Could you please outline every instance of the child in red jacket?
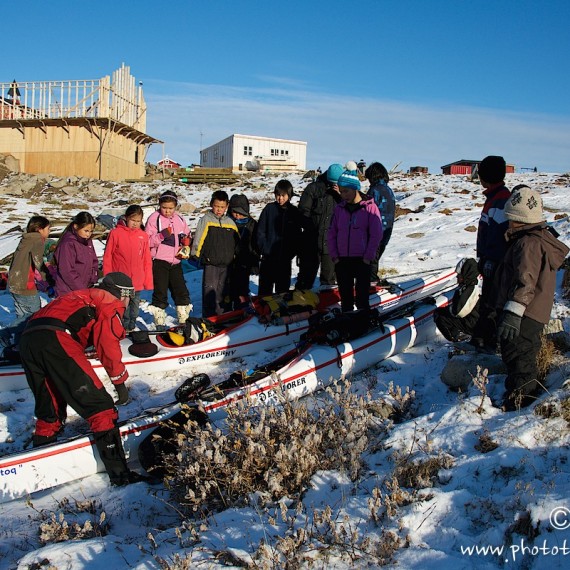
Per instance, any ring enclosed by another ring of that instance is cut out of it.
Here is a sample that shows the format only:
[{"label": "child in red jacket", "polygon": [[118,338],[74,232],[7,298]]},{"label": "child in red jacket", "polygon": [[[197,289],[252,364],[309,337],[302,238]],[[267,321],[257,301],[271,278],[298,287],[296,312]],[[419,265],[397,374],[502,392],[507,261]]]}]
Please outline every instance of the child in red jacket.
[{"label": "child in red jacket", "polygon": [[136,327],[136,323],[139,312],[140,296],[141,290],[153,290],[152,261],[148,236],[143,227],[143,209],[137,205],[130,205],[123,216],[119,220],[116,227],[109,233],[103,259],[103,275],[114,272],[121,272],[127,275],[132,279],[136,294],[132,297],[124,314],[123,324],[127,332],[133,331]]}]

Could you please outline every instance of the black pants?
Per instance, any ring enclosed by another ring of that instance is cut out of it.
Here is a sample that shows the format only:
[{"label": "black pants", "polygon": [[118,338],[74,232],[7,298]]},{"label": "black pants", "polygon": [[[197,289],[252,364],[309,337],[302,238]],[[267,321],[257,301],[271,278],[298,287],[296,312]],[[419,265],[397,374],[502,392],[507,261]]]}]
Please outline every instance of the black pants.
[{"label": "black pants", "polygon": [[20,350],[22,361],[28,384],[35,398],[36,434],[45,437],[51,437],[59,432],[66,418],[66,406],[70,405],[80,416],[87,420],[93,432],[102,432],[114,428],[118,416],[113,399],[97,376],[85,354],[84,347],[64,331],[38,330],[31,330],[21,335]]},{"label": "black pants", "polygon": [[285,258],[280,258],[272,256],[264,256],[261,261],[260,265],[259,282],[259,296],[266,296],[275,293],[283,293],[289,291],[291,283],[291,259]]},{"label": "black pants", "polygon": [[435,310],[434,318],[437,328],[447,340],[454,342],[461,340],[461,335],[472,335],[478,318],[474,318],[470,315],[463,318],[452,315],[449,307],[442,307]]},{"label": "black pants", "polygon": [[222,267],[210,265],[205,265],[203,270],[202,289],[202,317],[208,317],[221,314],[225,311],[222,306],[223,300],[223,293],[228,269],[226,265]]},{"label": "black pants", "polygon": [[541,345],[541,335],[544,325],[523,315],[520,333],[512,342],[501,342],[501,348],[502,358],[507,368],[507,377],[505,381],[506,395],[508,396],[516,392],[524,396],[534,393],[538,386],[537,379],[538,375],[537,358]]},{"label": "black pants", "polygon": [[478,321],[473,330],[473,337],[482,339],[487,346],[495,346],[497,342],[496,334],[497,322],[497,312],[495,308],[496,304],[496,286],[494,286],[494,277],[495,273],[489,277],[483,277],[480,301],[479,317]]},{"label": "black pants", "polygon": [[347,257],[342,257],[335,266],[339,292],[341,299],[341,308],[343,312],[353,311],[355,302],[357,309],[369,309],[370,269],[369,265],[359,258]]},{"label": "black pants", "polygon": [[370,278],[371,282],[376,282],[379,278],[378,274],[379,268],[379,261],[384,252],[392,234],[392,228],[384,230],[382,239],[377,250],[376,255],[374,259],[370,264]]},{"label": "black pants", "polygon": [[152,298],[152,305],[156,306],[162,309],[168,308],[168,292],[169,290],[176,306],[188,305],[191,301],[184,277],[181,263],[176,264],[172,264],[166,261],[155,259],[153,261],[153,276],[154,288]]},{"label": "black pants", "polygon": [[241,308],[246,304],[250,294],[250,267],[233,264],[228,267],[228,271],[224,288],[224,303],[227,309],[230,310]]},{"label": "black pants", "polygon": [[335,267],[329,254],[324,251],[324,247],[318,247],[316,242],[310,246],[308,243],[303,252],[299,255],[300,263],[299,273],[296,285],[296,289],[312,289],[320,266],[320,281],[321,285],[334,285],[336,281]]}]

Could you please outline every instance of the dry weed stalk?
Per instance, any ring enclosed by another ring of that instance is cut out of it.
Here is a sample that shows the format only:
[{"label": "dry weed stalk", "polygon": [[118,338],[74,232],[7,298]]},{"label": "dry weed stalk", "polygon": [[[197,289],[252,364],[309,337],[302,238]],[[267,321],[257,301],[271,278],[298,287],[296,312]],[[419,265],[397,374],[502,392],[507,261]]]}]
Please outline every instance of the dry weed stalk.
[{"label": "dry weed stalk", "polygon": [[487,395],[487,386],[489,381],[488,376],[488,369],[482,369],[481,366],[477,365],[476,374],[472,379],[474,385],[481,393],[481,400],[479,405],[475,411],[481,415],[483,414],[484,410],[483,406],[485,398]]}]

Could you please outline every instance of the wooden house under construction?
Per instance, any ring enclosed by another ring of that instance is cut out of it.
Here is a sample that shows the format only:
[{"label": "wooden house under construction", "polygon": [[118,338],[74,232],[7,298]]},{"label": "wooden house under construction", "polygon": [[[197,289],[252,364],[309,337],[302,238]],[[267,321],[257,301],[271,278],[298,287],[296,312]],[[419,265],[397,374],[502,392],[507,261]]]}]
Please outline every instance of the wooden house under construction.
[{"label": "wooden house under construction", "polygon": [[20,171],[33,174],[50,173],[63,177],[75,175],[108,180],[138,179],[145,175],[145,160],[150,144],[162,142],[146,134],[146,107],[141,84],[137,85],[129,67],[124,65],[110,76],[95,80],[40,81],[0,83],[0,153],[10,154],[20,161]]}]

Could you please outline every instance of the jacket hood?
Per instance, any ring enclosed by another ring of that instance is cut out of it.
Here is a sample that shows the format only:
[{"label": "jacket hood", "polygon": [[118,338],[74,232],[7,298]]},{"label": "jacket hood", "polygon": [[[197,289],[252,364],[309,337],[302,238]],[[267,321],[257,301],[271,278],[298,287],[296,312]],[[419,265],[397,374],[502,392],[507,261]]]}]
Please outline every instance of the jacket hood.
[{"label": "jacket hood", "polygon": [[547,247],[545,248],[549,264],[552,270],[556,271],[561,267],[570,250],[564,243],[557,239],[553,232],[556,232],[545,224],[531,224],[507,230],[505,236],[508,241],[514,240],[525,235],[537,235],[546,242]]},{"label": "jacket hood", "polygon": [[242,194],[236,194],[231,197],[229,203],[229,211],[232,213],[237,213],[249,217],[250,215],[250,208],[249,201],[246,195]]}]

